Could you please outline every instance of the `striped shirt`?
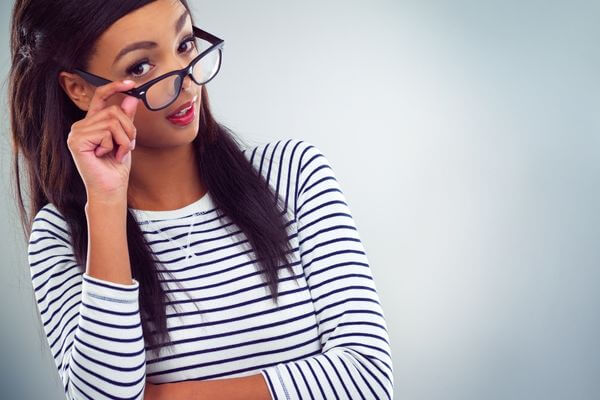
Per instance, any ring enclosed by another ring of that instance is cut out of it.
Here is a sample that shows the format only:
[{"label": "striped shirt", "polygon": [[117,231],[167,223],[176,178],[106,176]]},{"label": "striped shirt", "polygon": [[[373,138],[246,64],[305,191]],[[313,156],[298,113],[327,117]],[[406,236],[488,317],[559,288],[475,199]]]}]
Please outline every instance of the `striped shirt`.
[{"label": "striped shirt", "polygon": [[209,192],[191,204],[175,210],[144,211],[131,208],[159,264],[161,282],[169,298],[167,305],[167,325],[175,346],[163,349],[158,357],[151,353],[143,338],[138,298],[139,282],[128,285],[95,278],[85,273],[85,267],[76,263],[70,243],[68,225],[52,203],[46,204],[35,216],[28,248],[28,255],[33,287],[40,317],[67,399],[143,399],[145,380],[155,384],[191,380],[204,380],[262,374],[273,399],[391,399],[393,395],[393,371],[391,351],[386,322],[367,257],[349,207],[329,161],[317,147],[301,139],[285,139],[243,149],[244,155],[266,179],[285,204],[289,223],[287,227],[293,252],[293,276],[286,267],[279,270],[279,305],[273,302],[245,236],[226,215],[219,217]]}]

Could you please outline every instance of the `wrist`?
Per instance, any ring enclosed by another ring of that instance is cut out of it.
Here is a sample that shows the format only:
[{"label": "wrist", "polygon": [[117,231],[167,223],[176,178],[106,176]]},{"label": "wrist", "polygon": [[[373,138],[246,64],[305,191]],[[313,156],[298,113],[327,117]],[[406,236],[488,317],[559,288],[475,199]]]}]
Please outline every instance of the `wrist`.
[{"label": "wrist", "polygon": [[127,218],[127,204],[126,200],[96,198],[89,198],[85,205],[84,210],[88,223],[88,230],[92,231],[96,231],[99,229],[112,231],[115,235],[120,233],[125,234],[125,230]]},{"label": "wrist", "polygon": [[90,209],[94,209],[117,210],[127,210],[127,199],[126,195],[117,194],[105,195],[88,194],[87,199],[85,206],[86,211]]},{"label": "wrist", "polygon": [[109,205],[114,204],[126,203],[128,191],[127,187],[106,191],[100,191],[100,192],[88,190],[86,188],[86,194],[88,202],[100,203]]}]

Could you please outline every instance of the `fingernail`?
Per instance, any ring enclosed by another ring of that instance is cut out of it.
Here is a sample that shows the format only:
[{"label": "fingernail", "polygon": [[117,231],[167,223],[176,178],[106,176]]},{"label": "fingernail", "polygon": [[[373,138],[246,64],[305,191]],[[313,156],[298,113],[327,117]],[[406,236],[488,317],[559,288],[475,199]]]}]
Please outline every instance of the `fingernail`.
[{"label": "fingernail", "polygon": [[127,152],[127,154],[126,155],[122,157],[121,162],[122,163],[123,163],[127,162],[129,157],[130,157],[131,153],[132,152]]},{"label": "fingernail", "polygon": [[126,84],[131,84],[134,82],[131,80],[124,80],[123,83]]},{"label": "fingernail", "polygon": [[134,139],[130,142],[129,146],[132,151],[135,147],[136,139]]}]

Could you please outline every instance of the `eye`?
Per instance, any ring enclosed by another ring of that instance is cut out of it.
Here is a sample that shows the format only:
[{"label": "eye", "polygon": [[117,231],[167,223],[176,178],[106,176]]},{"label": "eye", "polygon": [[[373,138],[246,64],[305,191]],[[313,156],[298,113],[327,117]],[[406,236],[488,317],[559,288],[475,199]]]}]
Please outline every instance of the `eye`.
[{"label": "eye", "polygon": [[189,35],[181,42],[180,47],[181,49],[181,45],[188,44],[186,43],[191,43],[191,46],[189,46],[189,50],[184,51],[184,53],[190,52],[194,49],[196,48],[196,43],[195,38],[193,35]]},{"label": "eye", "polygon": [[[150,65],[149,60],[146,58],[139,61],[126,69],[126,73],[131,77],[138,78],[142,77],[148,73],[148,70],[144,70],[144,65]],[[196,48],[196,44],[195,37],[192,35],[187,36],[179,45],[179,50],[184,45],[191,43],[188,50],[181,51],[181,53],[190,53]]]},{"label": "eye", "polygon": [[127,69],[126,71],[128,75],[133,77],[138,78],[144,75],[143,68],[141,72],[140,69],[141,67],[147,64],[150,65],[148,59],[144,59],[139,62],[128,68]]}]

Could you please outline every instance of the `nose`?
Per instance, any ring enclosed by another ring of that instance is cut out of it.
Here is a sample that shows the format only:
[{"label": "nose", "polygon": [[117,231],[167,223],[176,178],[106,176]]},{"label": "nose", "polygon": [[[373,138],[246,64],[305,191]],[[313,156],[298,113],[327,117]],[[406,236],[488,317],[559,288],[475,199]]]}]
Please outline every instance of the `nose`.
[{"label": "nose", "polygon": [[192,83],[193,83],[190,75],[186,75],[182,83],[182,90],[185,91],[189,92],[193,92]]}]

